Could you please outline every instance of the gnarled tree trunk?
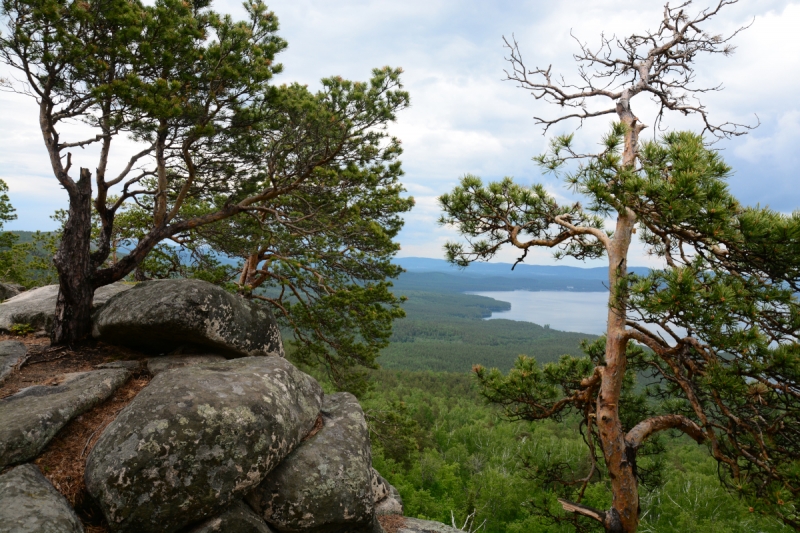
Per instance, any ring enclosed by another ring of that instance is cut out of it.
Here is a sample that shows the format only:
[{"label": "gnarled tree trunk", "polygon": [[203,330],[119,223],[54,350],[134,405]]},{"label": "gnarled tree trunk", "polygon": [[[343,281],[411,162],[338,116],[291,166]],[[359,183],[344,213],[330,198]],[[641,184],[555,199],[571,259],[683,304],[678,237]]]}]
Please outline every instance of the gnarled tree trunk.
[{"label": "gnarled tree trunk", "polygon": [[73,189],[69,189],[69,215],[63,230],[63,236],[58,250],[54,257],[54,262],[59,278],[59,289],[51,338],[52,344],[57,345],[69,344],[83,339],[91,333],[91,316],[93,296],[95,287],[92,280],[93,270],[91,258],[91,204],[92,198],[91,173],[87,168],[80,168],[80,177]]}]

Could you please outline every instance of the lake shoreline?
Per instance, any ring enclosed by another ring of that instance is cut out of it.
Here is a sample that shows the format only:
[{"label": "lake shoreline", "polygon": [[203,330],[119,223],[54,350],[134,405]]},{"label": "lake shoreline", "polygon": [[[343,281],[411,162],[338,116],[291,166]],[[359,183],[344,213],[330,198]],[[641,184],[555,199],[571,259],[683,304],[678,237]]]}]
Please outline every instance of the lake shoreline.
[{"label": "lake shoreline", "polygon": [[504,319],[534,323],[542,326],[561,331],[574,332],[601,335],[605,333],[608,309],[608,292],[594,291],[595,292],[562,290],[556,291],[537,291],[516,290],[512,291],[469,291],[464,293],[488,297],[511,304],[511,309],[507,311],[493,312],[486,320]]}]

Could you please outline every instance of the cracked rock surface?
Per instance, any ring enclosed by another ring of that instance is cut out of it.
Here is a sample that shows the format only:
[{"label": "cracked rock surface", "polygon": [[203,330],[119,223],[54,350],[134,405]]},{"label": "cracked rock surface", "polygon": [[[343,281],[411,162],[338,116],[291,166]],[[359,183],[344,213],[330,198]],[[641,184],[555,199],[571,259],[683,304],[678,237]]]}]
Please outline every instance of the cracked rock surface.
[{"label": "cracked rock surface", "polygon": [[216,515],[250,491],[298,445],[314,426],[322,401],[322,389],[316,381],[280,357],[250,357],[203,365],[188,366],[162,372],[151,381],[105,430],[87,459],[85,479],[88,491],[98,503],[112,528],[117,531],[171,533],[199,520]]},{"label": "cracked rock surface", "polygon": [[325,396],[322,408],[323,426],[316,434],[304,442],[273,471],[247,498],[248,503],[273,528],[282,532],[324,533],[372,530],[374,517],[374,496],[372,488],[371,449],[364,414],[356,398],[350,393],[338,393]]},{"label": "cracked rock surface", "polygon": [[229,358],[251,356],[284,355],[279,328],[270,310],[265,306],[230,293],[219,287],[201,280],[183,279],[150,281],[138,284],[132,289],[110,299],[93,317],[93,336],[107,343],[128,346],[134,349],[158,353],[166,353],[181,347],[201,349],[201,353],[220,353]]},{"label": "cracked rock surface", "polygon": [[[0,304],[0,331],[9,331],[14,324],[29,324],[38,334],[49,334],[52,330],[59,285],[48,285],[20,293]],[[114,283],[97,289],[94,294],[93,305],[94,310],[101,307],[112,297],[117,294],[128,290],[132,285],[121,283]]]},{"label": "cracked rock surface", "polygon": [[14,468],[0,476],[0,533],[84,533],[83,526],[66,500],[41,473],[37,467],[31,464],[25,464]]},{"label": "cracked rock surface", "polygon": [[64,374],[60,385],[50,386],[41,385],[26,388],[11,396],[0,400],[0,469],[8,465],[27,461],[37,456],[47,444],[69,421],[105,400],[130,377],[130,372],[123,369],[105,369],[88,372]]},{"label": "cracked rock surface", "polygon": [[202,524],[190,530],[189,533],[273,533],[266,523],[245,504],[241,501],[237,501],[226,511],[219,515],[208,520]]}]

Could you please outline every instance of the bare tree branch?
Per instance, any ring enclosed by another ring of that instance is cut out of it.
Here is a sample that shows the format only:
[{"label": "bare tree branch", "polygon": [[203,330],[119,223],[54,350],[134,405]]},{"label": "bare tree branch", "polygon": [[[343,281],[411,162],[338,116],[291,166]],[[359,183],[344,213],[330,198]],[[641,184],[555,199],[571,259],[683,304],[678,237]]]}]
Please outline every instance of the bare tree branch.
[{"label": "bare tree branch", "polygon": [[[702,10],[692,18],[685,12],[690,2],[682,3],[674,7],[665,6],[661,23],[656,30],[621,38],[601,36],[599,47],[593,48],[573,36],[580,50],[573,56],[579,67],[580,84],[569,83],[561,76],[554,76],[551,65],[546,68],[527,68],[515,36],[510,40],[504,37],[504,43],[508,50],[506,79],[529,91],[536,99],[577,110],[553,118],[533,117],[546,131],[552,126],[568,119],[578,119],[582,125],[585,119],[617,113],[627,113],[643,127],[631,110],[631,100],[640,93],[647,93],[660,106],[654,121],[657,132],[665,111],[675,111],[685,115],[698,115],[703,123],[703,130],[718,138],[727,138],[742,135],[761,124],[756,116],[756,125],[711,121],[706,107],[699,98],[702,94],[722,90],[722,85],[700,86],[695,84],[695,63],[699,56],[706,54],[731,55],[735,49],[730,41],[752,23],[739,27],[728,35],[710,35],[699,27],[720,12],[722,8],[739,0],[721,0],[712,8]],[[595,110],[589,108],[589,103],[599,98],[611,101],[616,105]]]}]

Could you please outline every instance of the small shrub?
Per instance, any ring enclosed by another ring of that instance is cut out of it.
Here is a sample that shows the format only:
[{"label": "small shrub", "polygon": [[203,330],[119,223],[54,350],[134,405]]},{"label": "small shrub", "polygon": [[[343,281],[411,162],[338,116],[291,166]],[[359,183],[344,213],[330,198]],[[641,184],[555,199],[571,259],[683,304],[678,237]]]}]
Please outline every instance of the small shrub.
[{"label": "small shrub", "polygon": [[17,323],[19,324],[14,324],[9,328],[11,333],[18,336],[25,336],[30,334],[34,332],[34,328],[30,324],[22,323]]}]

